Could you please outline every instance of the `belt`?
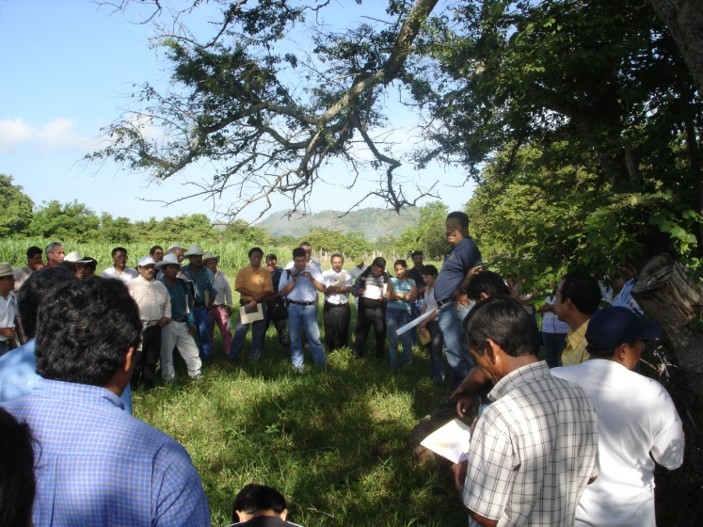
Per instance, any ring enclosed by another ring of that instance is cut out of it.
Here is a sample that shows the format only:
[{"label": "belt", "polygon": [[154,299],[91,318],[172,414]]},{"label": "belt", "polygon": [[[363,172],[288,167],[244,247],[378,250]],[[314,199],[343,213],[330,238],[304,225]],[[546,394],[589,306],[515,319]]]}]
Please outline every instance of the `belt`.
[{"label": "belt", "polygon": [[348,303],[344,303],[336,304],[329,302],[325,302],[325,305],[332,307],[340,307],[349,306],[349,304]]},{"label": "belt", "polygon": [[449,297],[442,300],[437,300],[436,303],[438,308],[448,303],[453,301],[454,299],[453,297]]},{"label": "belt", "polygon": [[157,326],[159,324],[160,320],[143,320],[142,322],[144,330],[145,329],[146,329]]},{"label": "belt", "polygon": [[180,322],[182,323],[187,322],[188,318],[187,316],[182,316],[184,317],[174,317],[171,319],[175,322]]},{"label": "belt", "polygon": [[290,300],[286,301],[290,304],[302,306],[311,306],[315,304],[316,303],[315,301],[305,302]]}]

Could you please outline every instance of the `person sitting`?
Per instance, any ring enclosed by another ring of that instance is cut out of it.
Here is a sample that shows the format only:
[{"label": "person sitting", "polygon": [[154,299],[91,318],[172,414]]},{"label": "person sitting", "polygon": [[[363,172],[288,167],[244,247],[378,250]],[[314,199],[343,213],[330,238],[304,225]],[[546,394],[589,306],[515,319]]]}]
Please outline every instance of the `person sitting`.
[{"label": "person sitting", "polygon": [[37,491],[32,514],[34,526],[68,525],[145,527],[155,525],[182,526],[210,526],[209,507],[198,475],[186,450],[171,437],[120,410],[124,406],[118,397],[129,384],[142,327],[138,309],[122,280],[95,278],[64,282],[49,293],[42,303],[37,323],[36,351],[37,371],[42,377],[30,395],[1,404],[14,418],[28,423],[34,435],[41,461],[36,468]]},{"label": "person sitting", "polygon": [[282,494],[274,488],[268,486],[251,483],[241,489],[235,498],[233,505],[232,516],[233,523],[230,527],[236,526],[257,527],[299,526],[286,520],[288,513],[286,502]]},{"label": "person sitting", "polygon": [[32,444],[33,440],[30,428],[25,422],[21,424],[10,414],[5,410],[0,408],[0,463],[0,526],[26,526],[31,525],[32,506],[36,490],[34,467],[35,458]]}]

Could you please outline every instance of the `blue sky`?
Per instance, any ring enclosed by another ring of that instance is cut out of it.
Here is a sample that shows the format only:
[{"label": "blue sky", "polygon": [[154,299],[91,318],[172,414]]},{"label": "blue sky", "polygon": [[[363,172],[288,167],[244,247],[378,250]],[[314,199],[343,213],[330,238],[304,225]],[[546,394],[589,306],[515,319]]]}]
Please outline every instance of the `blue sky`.
[{"label": "blue sky", "polygon": [[[226,209],[227,195],[220,204],[193,197],[168,207],[147,200],[171,201],[189,194],[193,189],[186,182],[206,178],[197,168],[160,184],[150,183],[144,174],[125,171],[110,162],[101,167],[83,162],[82,157],[96,147],[101,128],[115,121],[130,106],[134,85],[147,81],[164,86],[169,76],[157,50],[150,48],[149,39],[154,33],[152,26],[134,23],[140,16],[139,9],[114,13],[90,0],[0,0],[0,172],[11,176],[38,205],[53,199],[64,203],[77,200],[96,212],[128,217],[134,220],[202,212],[216,219],[213,208]],[[331,184],[319,184],[313,192],[311,211],[342,210],[369,190],[376,174],[368,174],[352,192]],[[440,178],[439,194],[450,209],[461,208],[470,197],[470,187],[456,188],[464,177],[461,171],[443,173],[443,168],[433,167],[425,173],[404,174],[427,185]],[[339,0],[336,7],[346,20],[355,18],[353,0]],[[390,109],[390,123],[408,120],[407,109]],[[280,198],[274,202],[275,211],[287,209],[286,200]],[[241,215],[242,219],[252,221],[259,211],[252,209]],[[368,200],[363,206],[385,206],[381,201]]]}]

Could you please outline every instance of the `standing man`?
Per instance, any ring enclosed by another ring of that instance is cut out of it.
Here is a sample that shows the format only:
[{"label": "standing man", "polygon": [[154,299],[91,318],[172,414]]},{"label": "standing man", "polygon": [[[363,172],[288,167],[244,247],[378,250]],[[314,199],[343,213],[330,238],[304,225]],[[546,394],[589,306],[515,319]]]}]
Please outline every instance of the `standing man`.
[{"label": "standing man", "polygon": [[57,267],[63,262],[65,253],[63,247],[61,243],[55,241],[50,243],[45,247],[45,251],[46,257],[47,262],[45,267],[48,268]]},{"label": "standing man", "polygon": [[195,304],[194,315],[198,338],[198,345],[202,358],[206,359],[211,356],[214,346],[210,324],[209,311],[217,295],[213,273],[203,266],[203,251],[198,244],[193,244],[184,255],[190,260],[188,265],[183,266],[182,273],[193,283]]},{"label": "standing man", "polygon": [[278,336],[279,344],[284,348],[289,348],[289,343],[287,329],[287,310],[285,306],[285,299],[278,294],[278,287],[283,268],[277,265],[277,256],[272,253],[266,256],[266,266],[271,276],[274,291],[274,295],[267,300],[268,308],[266,319],[266,331],[271,323],[273,323]]},{"label": "standing man", "polygon": [[[417,296],[415,301],[411,303],[411,319],[415,319],[423,313],[424,300],[425,296],[425,292],[427,288],[423,280],[424,256],[423,252],[419,250],[414,250],[411,254],[411,258],[414,266],[408,271],[408,277],[415,281],[417,293]],[[413,343],[417,342],[417,327],[411,330],[413,338]]]},{"label": "standing man", "polygon": [[351,274],[343,269],[344,259],[342,253],[333,253],[330,259],[332,268],[322,274],[323,279],[326,287],[323,314],[325,333],[325,343],[328,352],[348,346],[348,340],[351,311],[349,303],[349,295],[353,281]]},{"label": "standing man", "polygon": [[382,257],[376,257],[368,268],[357,278],[352,287],[352,293],[358,300],[357,324],[355,330],[355,338],[353,346],[354,357],[360,358],[364,355],[366,342],[369,330],[373,327],[375,339],[375,354],[377,359],[382,359],[384,355],[386,336],[386,318],[387,286],[390,276],[385,272],[386,260]]},{"label": "standing man", "polygon": [[29,277],[32,273],[44,267],[42,258],[43,252],[38,246],[33,246],[28,248],[26,252],[27,264],[23,267],[14,270],[15,282],[15,292],[19,291],[22,285]]},{"label": "standing man", "polygon": [[15,280],[14,273],[11,266],[8,262],[0,262],[0,357],[8,352],[10,343],[15,339],[15,332],[16,310],[14,293],[15,285]]},{"label": "standing man", "polygon": [[31,395],[4,403],[3,407],[20,421],[28,423],[40,454],[35,469],[37,488],[32,515],[33,525],[76,525],[112,527],[124,526],[145,527],[156,525],[205,527],[210,525],[209,508],[199,477],[186,450],[171,437],[120,410],[124,407],[118,396],[128,387],[141,328],[138,311],[124,284],[117,280],[93,278],[63,283],[51,292],[42,303],[38,320],[36,348],[37,372],[42,376]]},{"label": "standing man", "polygon": [[450,369],[450,386],[453,391],[467,375],[472,365],[472,360],[465,342],[462,323],[469,311],[469,301],[466,290],[471,276],[480,270],[482,264],[480,252],[476,244],[468,235],[468,216],[462,212],[456,211],[448,214],[446,221],[446,238],[452,247],[450,252],[445,258],[435,284],[434,292],[438,309],[438,321],[446,348],[446,356]]},{"label": "standing man", "polygon": [[128,253],[126,249],[122,247],[114,247],[111,252],[111,256],[113,261],[113,265],[104,270],[101,274],[101,277],[106,278],[121,279],[125,284],[138,276],[140,275],[135,269],[127,266]]},{"label": "standing man", "polygon": [[[306,256],[306,266],[316,269],[322,275],[322,265],[317,261],[312,258],[312,245],[306,241],[302,241],[299,246],[300,248],[304,249]],[[292,259],[286,266],[286,269],[291,269],[294,267],[295,263]]]},{"label": "standing man", "polygon": [[244,324],[239,316],[231,348],[229,352],[229,358],[235,361],[239,356],[243,348],[245,338],[250,325],[252,326],[251,353],[251,361],[258,361],[262,354],[266,325],[265,315],[267,311],[266,300],[274,294],[272,280],[268,269],[262,267],[263,251],[257,246],[248,251],[249,265],[239,270],[235,280],[235,290],[240,293],[240,305],[253,309],[259,305],[263,311],[265,317],[250,324]]},{"label": "standing man", "polygon": [[155,381],[157,364],[160,357],[162,338],[162,328],[171,322],[171,305],[169,293],[163,283],[155,279],[155,262],[151,256],[144,256],[139,260],[137,268],[139,276],[127,283],[130,294],[137,304],[142,325],[142,340],[141,345],[135,353],[135,366],[131,381],[131,387],[135,390],[141,382],[147,390],[153,386]]},{"label": "standing man", "polygon": [[287,296],[289,333],[291,353],[291,360],[294,370],[298,373],[304,373],[304,358],[302,342],[302,335],[305,331],[312,353],[314,362],[326,370],[326,357],[320,341],[320,333],[317,321],[317,291],[323,292],[325,288],[322,276],[316,268],[308,266],[305,249],[299,247],[293,250],[294,267],[288,272],[282,273],[279,284],[279,296]]},{"label": "standing man", "polygon": [[161,360],[161,376],[167,383],[175,379],[175,371],[173,363],[173,355],[174,347],[177,347],[186,364],[189,377],[193,379],[200,379],[202,364],[197,346],[193,337],[195,330],[195,320],[193,314],[193,298],[189,286],[185,280],[178,278],[181,266],[175,254],[167,254],[157,267],[162,273],[161,282],[165,285],[170,297],[171,307],[171,322],[162,327]]},{"label": "standing man", "polygon": [[159,262],[163,259],[164,255],[164,251],[162,247],[158,245],[155,245],[151,247],[149,251],[149,255],[151,256],[155,263]]},{"label": "standing man", "polygon": [[594,313],[586,331],[590,360],[578,365],[553,369],[552,374],[580,385],[588,395],[597,413],[599,436],[600,473],[596,481],[587,487],[576,510],[576,526],[623,527],[655,527],[654,471],[656,463],[670,470],[676,469],[682,464],[685,440],[681,422],[670,395],[661,384],[634,371],[639,363],[644,347],[644,341],[660,337],[661,327],[658,323],[642,319],[626,307],[610,307]]},{"label": "standing man", "polygon": [[561,364],[565,366],[580,364],[588,359],[586,334],[590,317],[596,312],[599,307],[601,296],[600,288],[596,280],[588,274],[578,271],[567,274],[562,280],[558,286],[555,298],[554,309],[558,318],[568,324],[570,328],[566,336],[566,344],[561,357]]},{"label": "standing man", "polygon": [[217,291],[217,295],[210,310],[210,317],[211,339],[214,343],[214,327],[216,323],[220,332],[224,355],[228,354],[232,344],[232,335],[230,323],[230,319],[232,312],[232,291],[228,280],[224,272],[218,270],[219,256],[214,256],[211,252],[206,252],[203,257],[203,265],[213,273],[215,281],[215,287]]},{"label": "standing man", "polygon": [[596,415],[585,392],[577,385],[551,375],[546,363],[537,359],[539,344],[537,329],[533,321],[520,304],[509,298],[493,297],[481,302],[473,308],[467,320],[466,335],[470,351],[479,367],[495,385],[489,394],[492,404],[485,409],[477,422],[470,441],[467,460],[453,467],[456,482],[471,517],[482,526],[510,525],[573,526],[577,504],[587,484],[598,474],[598,437]]}]

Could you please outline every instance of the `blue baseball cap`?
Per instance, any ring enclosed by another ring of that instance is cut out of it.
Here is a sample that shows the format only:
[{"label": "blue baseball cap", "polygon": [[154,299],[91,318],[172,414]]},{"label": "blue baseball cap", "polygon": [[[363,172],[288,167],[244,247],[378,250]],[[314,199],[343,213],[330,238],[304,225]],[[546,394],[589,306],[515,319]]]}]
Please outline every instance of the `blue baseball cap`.
[{"label": "blue baseball cap", "polygon": [[614,349],[624,343],[634,341],[635,339],[650,340],[657,338],[661,335],[662,331],[661,325],[657,322],[641,318],[629,309],[620,306],[605,308],[597,311],[591,316],[585,335],[589,345],[602,349]]}]

